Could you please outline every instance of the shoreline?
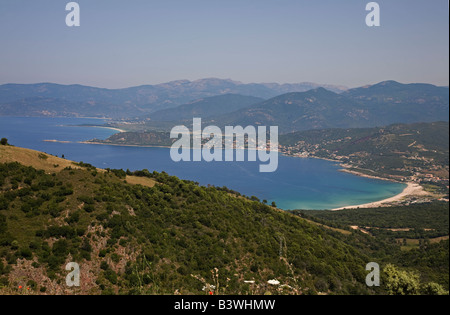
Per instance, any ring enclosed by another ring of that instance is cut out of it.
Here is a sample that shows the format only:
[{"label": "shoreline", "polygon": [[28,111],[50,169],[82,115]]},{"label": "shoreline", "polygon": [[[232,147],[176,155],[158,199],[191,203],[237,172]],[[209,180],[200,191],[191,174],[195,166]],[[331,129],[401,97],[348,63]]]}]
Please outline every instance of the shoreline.
[{"label": "shoreline", "polygon": [[86,125],[79,125],[79,127],[85,127],[100,128],[109,129],[117,131],[120,133],[128,132],[125,130],[113,127],[102,126]]},{"label": "shoreline", "polygon": [[[347,169],[349,168],[353,167],[352,166],[345,164],[341,164],[339,165],[343,168],[338,171],[342,172],[347,173],[358,176],[367,178],[380,180],[393,182],[397,183],[401,183],[408,184],[408,182],[405,183],[405,182],[398,181],[394,179],[381,177],[380,176],[370,175],[353,170]],[[331,161],[333,160],[328,160]]]},{"label": "shoreline", "polygon": [[109,129],[117,131],[120,133],[124,133],[127,131],[125,130],[113,127],[109,127],[97,126],[93,126],[91,127],[102,128]]},{"label": "shoreline", "polygon": [[382,206],[387,207],[391,206],[392,203],[400,201],[407,197],[414,196],[429,196],[430,194],[425,191],[422,186],[416,183],[408,182],[406,188],[399,194],[389,198],[382,200],[364,204],[358,205],[349,206],[333,209],[331,211],[337,211],[355,209],[360,209],[377,208]]},{"label": "shoreline", "polygon": [[[409,197],[429,197],[433,195],[427,192],[420,184],[413,182],[403,182],[392,178],[382,177],[374,175],[370,175],[350,169],[354,166],[347,164],[341,163],[338,161],[326,158],[311,156],[306,158],[312,158],[325,160],[337,163],[343,168],[338,171],[350,174],[361,177],[372,179],[387,181],[397,183],[405,184],[407,185],[404,190],[400,193],[392,197],[381,200],[363,204],[355,205],[351,205],[343,207],[333,209],[330,211],[338,211],[356,209],[363,209],[383,207],[388,207],[393,206],[393,203],[399,202]],[[297,156],[287,155],[286,156],[296,157]]]},{"label": "shoreline", "polygon": [[[389,182],[405,184],[407,185],[404,190],[400,193],[392,197],[381,200],[363,204],[355,205],[351,205],[343,207],[333,209],[330,211],[337,211],[357,209],[363,209],[383,207],[390,207],[393,203],[401,201],[408,197],[420,197],[431,196],[431,194],[425,191],[423,187],[419,184],[414,182],[404,182],[390,178],[382,177],[374,175],[370,175],[354,170],[348,169],[354,167],[351,165],[341,163],[340,166],[343,168],[338,171],[361,177],[378,180],[389,181]],[[325,158],[315,157],[311,157],[314,158],[321,159],[333,162],[339,163],[339,161],[334,160]]]}]

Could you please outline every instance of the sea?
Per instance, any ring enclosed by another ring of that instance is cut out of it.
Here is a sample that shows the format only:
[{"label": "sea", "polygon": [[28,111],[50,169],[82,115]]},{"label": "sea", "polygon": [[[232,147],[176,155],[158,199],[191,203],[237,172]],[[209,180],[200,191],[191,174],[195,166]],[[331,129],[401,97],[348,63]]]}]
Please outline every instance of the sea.
[{"label": "sea", "polygon": [[364,204],[390,198],[402,192],[407,185],[387,181],[362,177],[340,171],[342,167],[337,163],[321,159],[299,158],[280,155],[278,170],[273,173],[259,173],[260,162],[173,162],[170,156],[170,149],[157,147],[140,147],[87,144],[79,143],[93,139],[105,139],[119,131],[97,127],[88,127],[82,125],[99,125],[108,122],[102,119],[82,118],[13,117],[0,117],[0,138],[7,138],[10,144],[43,152],[79,162],[89,163],[99,168],[134,170],[164,171],[179,178],[197,182],[201,185],[225,186],[248,196],[255,196],[270,203],[275,202],[278,207],[285,210],[324,210]]}]

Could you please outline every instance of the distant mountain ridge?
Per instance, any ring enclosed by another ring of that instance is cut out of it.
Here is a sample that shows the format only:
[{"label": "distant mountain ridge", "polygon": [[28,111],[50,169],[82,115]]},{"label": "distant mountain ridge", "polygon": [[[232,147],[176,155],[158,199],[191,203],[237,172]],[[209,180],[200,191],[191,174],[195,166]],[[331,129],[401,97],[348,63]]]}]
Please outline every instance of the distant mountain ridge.
[{"label": "distant mountain ridge", "polygon": [[297,130],[327,128],[332,126],[337,127],[354,127],[366,122],[368,119],[368,112],[357,113],[358,104],[344,97],[323,88],[319,88],[308,92],[298,93],[290,93],[279,96],[263,102],[251,107],[218,117],[214,117],[214,121],[221,125],[235,125],[248,126],[246,125],[279,126],[282,133]]},{"label": "distant mountain ridge", "polygon": [[340,94],[321,88],[316,89],[305,92],[284,94],[245,109],[212,118],[217,125],[264,125],[279,126],[280,132],[285,133],[315,129],[340,128],[358,128],[382,126],[398,123],[430,122],[444,120],[449,121],[449,89],[426,84],[403,84],[393,81],[386,81],[375,85],[361,88],[352,89]]},{"label": "distant mountain ridge", "polygon": [[149,130],[168,131],[173,124],[168,122],[179,122],[199,117],[217,126],[245,126],[249,125],[278,126],[281,133],[285,133],[315,129],[340,128],[361,128],[383,126],[398,123],[415,123],[420,122],[449,121],[449,89],[428,84],[404,84],[393,81],[386,81],[373,85],[337,92],[321,87],[310,89],[313,84],[282,85],[276,84],[244,84],[230,80],[212,79],[205,79],[196,81],[175,81],[153,86],[143,86],[117,90],[100,89],[76,85],[67,86],[51,84],[21,85],[8,84],[0,86],[0,116],[43,116],[129,118],[137,119],[139,123],[124,129],[136,131]]},{"label": "distant mountain ridge", "polygon": [[246,84],[235,81],[211,78],[194,81],[183,80],[154,85],[146,85],[121,89],[108,89],[77,85],[62,85],[50,83],[26,84],[8,84],[0,85],[0,115],[11,116],[58,116],[79,117],[83,116],[119,118],[128,118],[142,116],[154,112],[179,106],[203,98],[227,94],[238,94],[266,99],[290,92],[302,92],[321,86],[336,92],[342,92],[347,89],[341,86],[325,85],[310,83],[288,84],[267,83],[259,84],[254,83]]}]

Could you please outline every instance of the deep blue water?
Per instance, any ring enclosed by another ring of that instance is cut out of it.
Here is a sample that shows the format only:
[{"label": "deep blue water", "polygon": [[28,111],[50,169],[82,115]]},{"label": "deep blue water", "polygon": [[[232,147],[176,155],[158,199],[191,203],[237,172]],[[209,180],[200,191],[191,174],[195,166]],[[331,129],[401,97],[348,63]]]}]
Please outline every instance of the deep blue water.
[{"label": "deep blue water", "polygon": [[[101,124],[103,120],[91,119],[57,118],[30,118],[0,117],[0,137],[6,137],[13,145],[41,151],[69,159],[89,163],[101,168],[117,168],[135,170],[146,169],[166,172],[184,179],[196,181],[203,185],[225,186],[249,196],[257,196],[262,200],[275,201],[281,209],[330,209],[353,205],[363,204],[389,198],[401,192],[405,185],[360,177],[338,171],[341,167],[336,163],[323,160],[294,158],[279,155],[279,169],[274,173],[259,173],[259,162],[188,162],[174,163],[170,157],[170,150],[166,148],[128,147],[82,144],[76,142],[95,138],[104,139],[117,132],[109,129],[90,127],[80,127],[75,125],[88,124]],[[45,142],[44,140],[72,141],[70,143],[61,143]]]}]

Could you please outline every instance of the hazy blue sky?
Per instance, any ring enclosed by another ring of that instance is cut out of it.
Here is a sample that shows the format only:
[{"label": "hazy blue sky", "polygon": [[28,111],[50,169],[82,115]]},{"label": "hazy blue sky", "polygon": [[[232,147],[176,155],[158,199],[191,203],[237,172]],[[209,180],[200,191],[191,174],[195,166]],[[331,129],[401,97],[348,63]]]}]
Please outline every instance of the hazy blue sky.
[{"label": "hazy blue sky", "polygon": [[101,0],[78,0],[81,10],[81,27],[71,28],[66,26],[66,0],[0,0],[0,83],[23,83],[52,82],[64,84],[80,84],[111,88],[116,88],[147,84],[154,84],[181,79],[193,80],[210,77],[227,78],[244,82],[267,82],[290,83],[308,81],[312,82],[344,85],[352,87],[375,83],[386,80],[396,80],[404,83],[423,82],[447,86],[449,82],[449,13],[447,0],[377,0],[381,8],[381,28],[368,28],[365,23],[367,0]]}]

